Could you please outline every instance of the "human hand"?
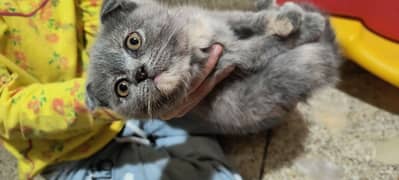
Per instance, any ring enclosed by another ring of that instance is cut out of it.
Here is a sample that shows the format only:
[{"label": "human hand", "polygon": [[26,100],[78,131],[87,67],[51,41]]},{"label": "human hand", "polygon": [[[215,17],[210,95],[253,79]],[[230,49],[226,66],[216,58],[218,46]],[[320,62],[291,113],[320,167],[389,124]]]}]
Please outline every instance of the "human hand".
[{"label": "human hand", "polygon": [[214,75],[210,75],[212,71],[215,67],[223,51],[223,46],[216,44],[211,47],[210,55],[204,68],[201,75],[194,80],[191,86],[191,90],[189,91],[188,95],[173,111],[166,114],[160,117],[163,120],[169,120],[175,118],[181,117],[194,108],[204,98],[210,93],[217,84],[228,76],[234,70],[235,66],[230,66],[224,69],[220,72]]}]

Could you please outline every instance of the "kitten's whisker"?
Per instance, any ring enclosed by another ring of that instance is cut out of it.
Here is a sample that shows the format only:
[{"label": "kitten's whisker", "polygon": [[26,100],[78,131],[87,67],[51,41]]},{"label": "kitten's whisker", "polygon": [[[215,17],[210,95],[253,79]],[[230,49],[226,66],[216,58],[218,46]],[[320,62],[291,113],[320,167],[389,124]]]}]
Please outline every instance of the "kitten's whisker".
[{"label": "kitten's whisker", "polygon": [[149,89],[148,86],[145,86],[145,97],[149,96],[148,97],[147,106],[147,113],[149,116],[151,120],[153,117],[152,111],[151,107],[152,95],[153,94],[149,93]]},{"label": "kitten's whisker", "polygon": [[156,51],[155,47],[152,47],[150,52],[151,52],[149,60],[150,60],[149,64],[151,68],[153,66],[154,62],[155,62],[153,58],[156,53]]},{"label": "kitten's whisker", "polygon": [[[151,50],[150,60],[149,65],[151,66],[155,63],[157,62],[157,58],[155,57],[158,57],[159,53],[161,53],[161,47],[157,49],[156,50],[154,46]],[[160,35],[162,35],[161,33],[165,32],[165,30],[167,27],[167,21],[165,21],[161,26],[159,33],[159,37],[163,37]],[[162,39],[160,38],[157,39],[158,43],[157,41],[158,44],[162,44]]]}]

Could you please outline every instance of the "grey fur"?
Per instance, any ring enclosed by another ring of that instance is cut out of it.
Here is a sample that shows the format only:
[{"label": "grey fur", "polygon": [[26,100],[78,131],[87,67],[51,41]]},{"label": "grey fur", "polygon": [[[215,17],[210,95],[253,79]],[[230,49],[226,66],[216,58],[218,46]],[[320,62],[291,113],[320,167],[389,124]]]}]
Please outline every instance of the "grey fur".
[{"label": "grey fur", "polygon": [[[315,10],[301,7],[292,3],[287,3],[280,7],[261,5],[269,8],[258,12],[228,11],[212,11],[190,6],[168,7],[152,1],[136,0],[106,0],[103,7],[102,26],[95,44],[92,49],[87,84],[87,105],[92,109],[100,106],[109,108],[128,118],[148,119],[158,117],[174,108],[185,96],[194,77],[198,76],[209,52],[207,50],[214,42],[224,45],[224,53],[220,59],[214,74],[233,64],[238,66],[232,75],[221,83],[197,106],[186,117],[196,116],[213,123],[224,133],[244,133],[255,132],[269,128],[281,119],[301,101],[305,101],[314,90],[336,81],[340,58],[333,32],[325,17]],[[136,52],[132,52],[123,47],[124,40],[128,34],[136,31],[142,34],[143,46]],[[114,91],[115,82],[122,77],[129,80],[129,95],[124,98],[117,97]],[[145,67],[149,78],[142,82],[138,82],[134,79],[136,71],[141,67]],[[162,81],[156,85],[154,78],[161,73]]]},{"label": "grey fur", "polygon": [[275,1],[277,0],[258,0],[255,2],[255,6],[257,10],[261,10],[275,8],[277,6]]}]

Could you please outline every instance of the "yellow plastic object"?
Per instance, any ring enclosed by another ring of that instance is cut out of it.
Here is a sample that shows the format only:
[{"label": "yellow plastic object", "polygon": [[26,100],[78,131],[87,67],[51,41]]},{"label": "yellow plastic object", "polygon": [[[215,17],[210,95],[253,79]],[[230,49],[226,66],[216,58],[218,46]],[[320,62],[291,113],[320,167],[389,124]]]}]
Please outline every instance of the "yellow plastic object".
[{"label": "yellow plastic object", "polygon": [[368,30],[360,21],[338,17],[331,17],[331,23],[337,35],[337,39],[346,57],[354,61],[363,67],[386,81],[387,81],[398,87],[399,87],[399,43],[394,42],[384,38]]}]

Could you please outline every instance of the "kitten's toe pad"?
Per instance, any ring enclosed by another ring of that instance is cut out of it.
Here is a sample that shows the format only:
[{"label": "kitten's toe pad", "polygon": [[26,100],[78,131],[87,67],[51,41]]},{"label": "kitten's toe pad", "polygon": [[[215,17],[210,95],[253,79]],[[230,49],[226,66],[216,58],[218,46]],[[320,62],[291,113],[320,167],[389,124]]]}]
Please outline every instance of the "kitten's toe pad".
[{"label": "kitten's toe pad", "polygon": [[284,17],[281,18],[277,20],[270,26],[268,30],[270,34],[279,36],[284,37],[288,36],[289,35],[293,32],[295,28],[294,26],[288,18]]},{"label": "kitten's toe pad", "polygon": [[283,14],[281,14],[277,16],[275,21],[276,29],[276,34],[280,36],[285,37],[291,34],[292,33],[297,31],[300,27],[302,19],[302,14],[301,14],[298,12],[294,11],[290,11]]}]

